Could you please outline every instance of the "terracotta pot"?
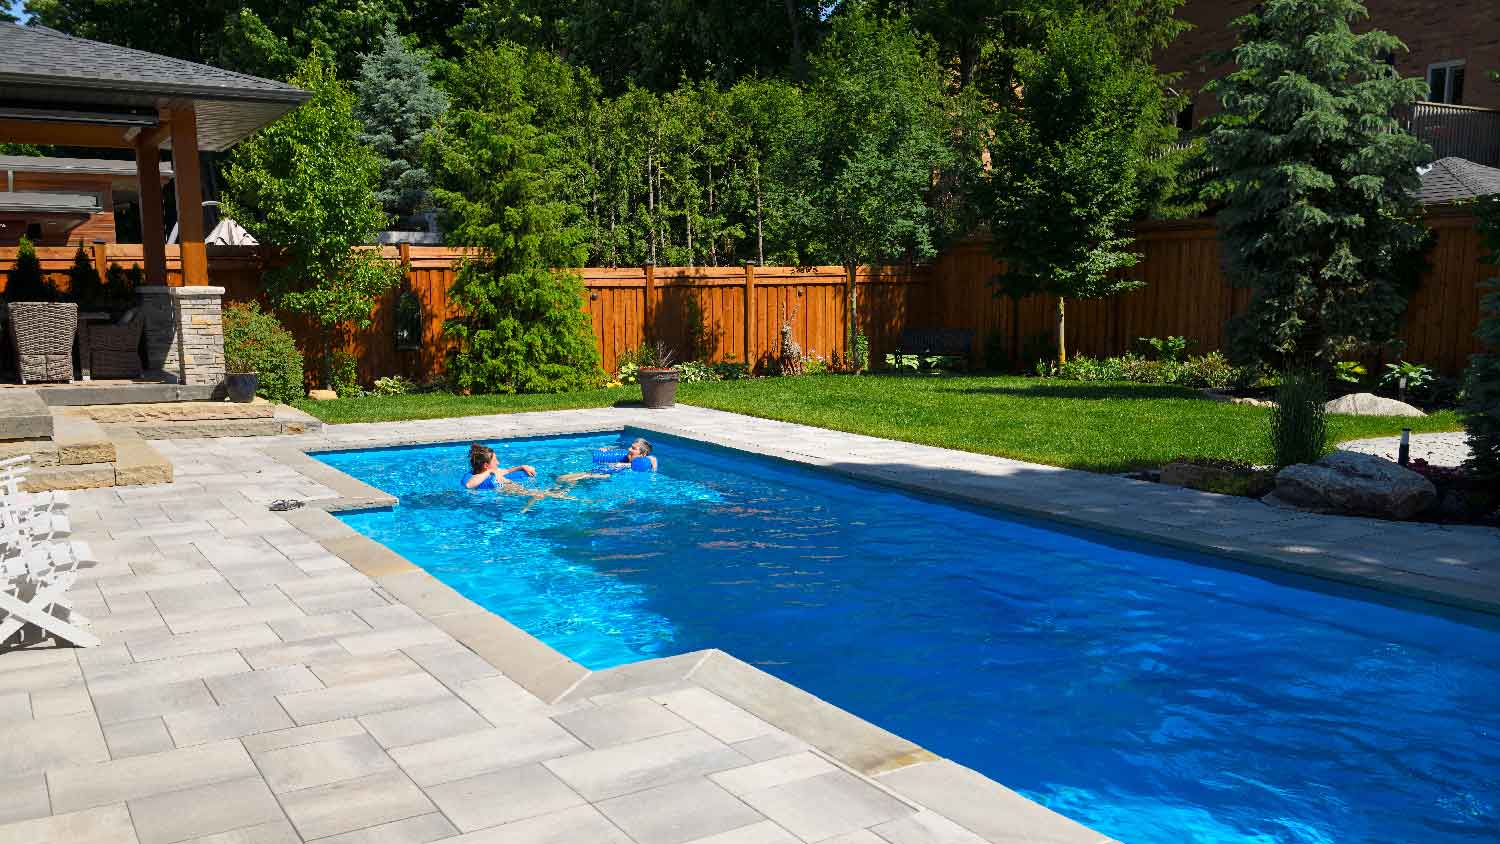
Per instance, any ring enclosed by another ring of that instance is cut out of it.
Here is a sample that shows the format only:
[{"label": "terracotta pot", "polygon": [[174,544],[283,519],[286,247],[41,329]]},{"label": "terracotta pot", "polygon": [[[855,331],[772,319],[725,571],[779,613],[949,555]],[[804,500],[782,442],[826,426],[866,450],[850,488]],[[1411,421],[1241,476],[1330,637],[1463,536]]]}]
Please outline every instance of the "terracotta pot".
[{"label": "terracotta pot", "polygon": [[667,408],[675,405],[675,399],[681,372],[674,368],[640,368],[637,373],[642,390],[643,403],[645,407],[655,409]]},{"label": "terracotta pot", "polygon": [[230,400],[237,403],[249,403],[254,399],[258,386],[258,373],[253,371],[248,373],[231,373],[225,375],[225,388]]}]

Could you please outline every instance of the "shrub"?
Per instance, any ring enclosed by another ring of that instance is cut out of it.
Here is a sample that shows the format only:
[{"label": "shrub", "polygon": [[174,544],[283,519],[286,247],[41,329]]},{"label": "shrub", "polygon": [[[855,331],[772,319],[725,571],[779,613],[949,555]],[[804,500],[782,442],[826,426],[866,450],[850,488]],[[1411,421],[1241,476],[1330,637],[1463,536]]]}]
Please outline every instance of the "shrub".
[{"label": "shrub", "polygon": [[398,396],[412,393],[417,390],[417,386],[411,381],[400,375],[394,375],[376,379],[370,392],[374,395],[381,396]]},{"label": "shrub", "polygon": [[1322,375],[1314,371],[1297,371],[1284,374],[1277,392],[1276,405],[1270,412],[1270,438],[1277,469],[1295,464],[1316,462],[1327,451],[1327,432],[1325,411],[1326,389]]},{"label": "shrub", "polygon": [[303,358],[290,334],[273,315],[261,311],[257,302],[225,304],[223,311],[223,321],[226,364],[230,372],[255,372],[259,373],[257,394],[270,400],[288,403],[303,397]]},{"label": "shrub", "polygon": [[677,365],[680,381],[684,383],[694,383],[718,381],[722,379],[710,364],[698,361],[683,362]]},{"label": "shrub", "polygon": [[366,393],[359,383],[359,359],[357,355],[344,350],[335,350],[332,354],[330,377],[330,388],[334,390],[340,398],[360,398]]},{"label": "shrub", "polygon": [[6,301],[17,302],[55,302],[61,300],[60,292],[44,275],[33,244],[29,239],[24,236],[19,241],[15,263],[10,272],[4,292]]},{"label": "shrub", "polygon": [[1187,338],[1182,336],[1171,336],[1164,338],[1137,338],[1137,346],[1143,355],[1161,360],[1174,361],[1182,360],[1191,341]]},{"label": "shrub", "polygon": [[[1462,416],[1472,457],[1464,464],[1475,476],[1494,481],[1500,481],[1500,275],[1487,282],[1487,292],[1482,301],[1485,317],[1476,333],[1485,349],[1484,353],[1473,356],[1466,376]],[[1500,263],[1500,196],[1489,196],[1479,204],[1480,228],[1490,252],[1489,263]]]},{"label": "shrub", "polygon": [[1233,367],[1223,355],[1217,351],[1179,361],[1167,359],[1150,359],[1134,354],[1100,359],[1079,355],[1056,367],[1056,377],[1082,381],[1123,381],[1152,384],[1169,384],[1195,388],[1225,389],[1252,381],[1254,375],[1248,370]]},{"label": "shrub", "polygon": [[739,362],[721,362],[710,365],[720,380],[742,380],[750,377],[749,365]]}]

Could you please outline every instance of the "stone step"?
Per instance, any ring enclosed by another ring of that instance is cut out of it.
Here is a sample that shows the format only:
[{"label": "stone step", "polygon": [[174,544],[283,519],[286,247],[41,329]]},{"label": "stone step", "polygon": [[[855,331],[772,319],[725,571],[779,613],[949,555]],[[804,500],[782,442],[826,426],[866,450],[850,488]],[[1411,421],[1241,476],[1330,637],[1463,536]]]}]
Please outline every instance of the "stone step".
[{"label": "stone step", "polygon": [[71,490],[114,486],[116,482],[115,464],[108,462],[74,465],[61,465],[30,470],[22,485],[24,490],[34,492],[57,490]]},{"label": "stone step", "polygon": [[258,399],[251,403],[236,403],[225,401],[192,401],[160,403],[114,404],[59,408],[56,412],[69,415],[84,416],[100,423],[111,424],[124,423],[128,424],[193,421],[260,419],[273,418],[275,411],[275,404]]},{"label": "stone step", "polygon": [[173,465],[149,444],[140,440],[133,441],[121,441],[116,443],[116,459],[114,464],[115,486],[121,486],[171,483],[173,479]]},{"label": "stone step", "polygon": [[64,466],[82,465],[113,462],[115,458],[115,445],[110,439],[101,425],[89,418],[62,414],[53,414],[53,441],[58,449],[58,462]]},{"label": "stone step", "polygon": [[25,440],[0,442],[0,460],[6,459],[22,455],[30,455],[32,467],[48,467],[58,465],[59,461],[59,449],[49,438],[45,440]]},{"label": "stone step", "polygon": [[19,388],[0,388],[0,440],[44,439],[53,435],[53,419],[45,403],[35,389]]},{"label": "stone step", "polygon": [[310,415],[289,406],[268,404],[274,414],[268,417],[243,419],[165,420],[147,422],[117,423],[105,425],[106,429],[128,428],[147,440],[294,435],[320,431],[324,423]]},{"label": "stone step", "polygon": [[67,406],[198,401],[208,401],[212,399],[216,388],[210,385],[184,385],[157,383],[100,383],[84,382],[64,385],[51,385],[39,387],[37,391],[42,400],[50,407]]}]

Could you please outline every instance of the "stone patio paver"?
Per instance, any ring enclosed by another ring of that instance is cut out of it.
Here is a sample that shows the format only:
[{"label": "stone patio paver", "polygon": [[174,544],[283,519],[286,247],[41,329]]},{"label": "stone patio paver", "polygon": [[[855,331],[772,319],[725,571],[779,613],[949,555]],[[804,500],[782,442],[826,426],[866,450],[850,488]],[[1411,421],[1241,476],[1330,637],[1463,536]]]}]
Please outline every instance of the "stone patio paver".
[{"label": "stone patio paver", "polygon": [[[279,515],[265,510],[278,497],[328,502],[347,494],[338,475],[283,456],[286,446],[352,447],[646,427],[780,456],[901,485],[926,487],[1129,532],[1192,539],[1213,548],[1354,577],[1385,578],[1467,602],[1500,601],[1500,532],[1348,520],[1270,510],[1254,502],[967,454],[689,408],[663,412],[621,409],[329,427],[316,437],[162,441],[178,480],[170,485],[90,490],[73,496],[74,536],[90,542],[102,564],[84,572],[73,593],[106,643],[97,649],[0,652],[0,762],[11,762],[0,788],[0,843],[288,844],[319,839],[321,844],[580,842],[634,844],[777,844],[814,840],[847,844],[949,844],[1025,840],[1097,844],[1105,839],[958,766],[917,753],[870,778],[771,723],[810,704],[800,700],[754,714],[724,696],[739,676],[694,654],[592,675],[311,506]],[[500,667],[529,660],[539,669],[511,676]]]}]

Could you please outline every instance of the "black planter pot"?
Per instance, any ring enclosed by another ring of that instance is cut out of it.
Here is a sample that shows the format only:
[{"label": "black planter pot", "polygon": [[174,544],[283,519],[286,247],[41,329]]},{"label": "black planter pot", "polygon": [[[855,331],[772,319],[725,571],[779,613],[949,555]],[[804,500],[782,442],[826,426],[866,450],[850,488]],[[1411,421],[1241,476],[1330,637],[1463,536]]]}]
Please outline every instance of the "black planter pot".
[{"label": "black planter pot", "polygon": [[243,403],[251,402],[254,398],[258,387],[258,373],[254,372],[247,373],[230,373],[225,376],[225,387],[229,398],[232,402]]},{"label": "black planter pot", "polygon": [[649,369],[643,368],[638,371],[638,377],[642,390],[643,404],[648,408],[656,409],[672,407],[675,401],[680,375],[677,369]]}]

